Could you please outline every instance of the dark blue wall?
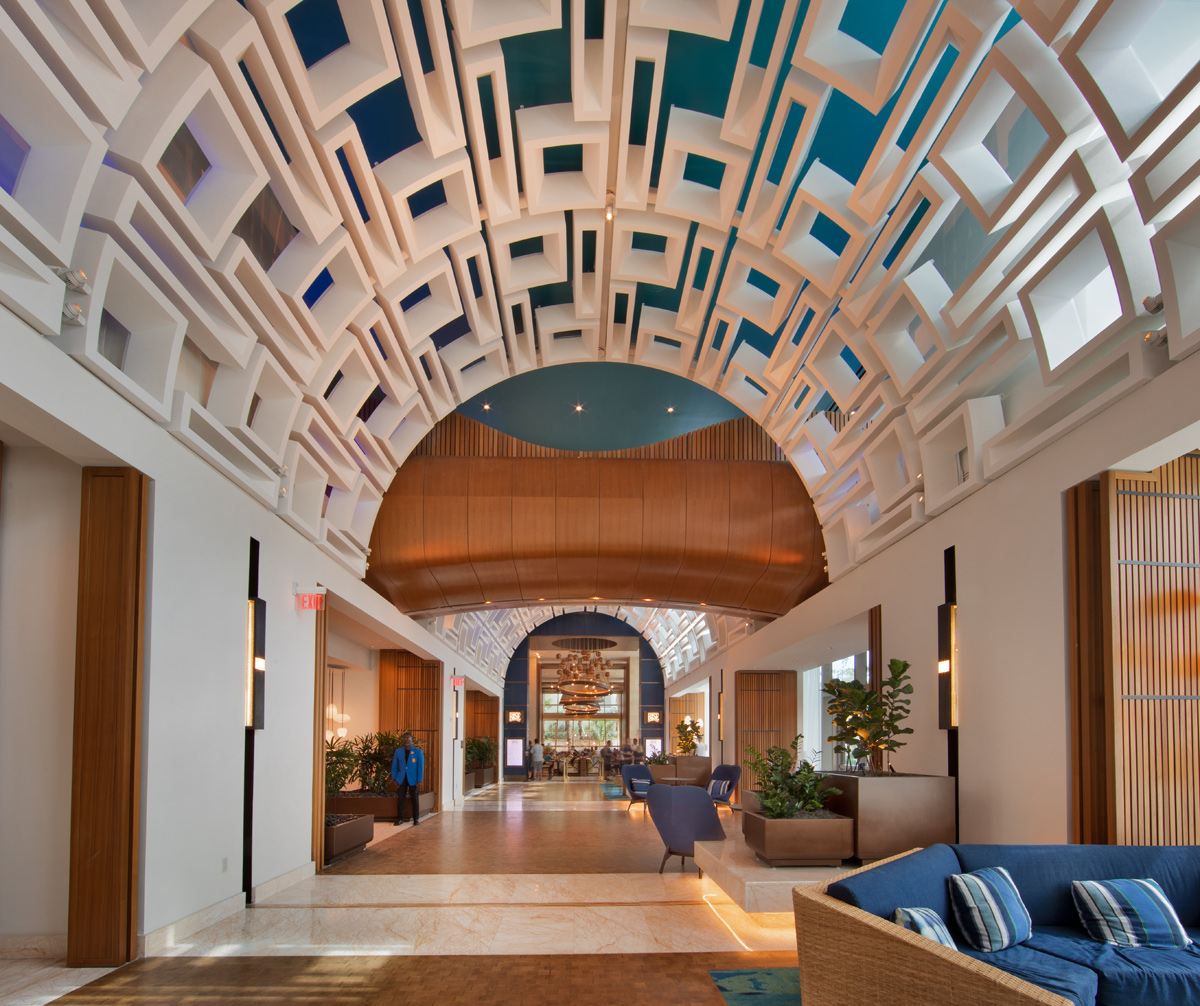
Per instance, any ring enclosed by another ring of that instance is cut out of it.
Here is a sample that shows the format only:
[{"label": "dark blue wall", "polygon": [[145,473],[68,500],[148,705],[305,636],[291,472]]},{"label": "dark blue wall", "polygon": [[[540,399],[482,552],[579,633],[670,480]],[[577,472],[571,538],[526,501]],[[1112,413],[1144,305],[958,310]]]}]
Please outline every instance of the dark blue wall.
[{"label": "dark blue wall", "polygon": [[[664,739],[664,725],[649,726],[644,723],[644,711],[649,710],[663,711],[665,720],[664,680],[661,665],[650,643],[635,628],[618,617],[592,612],[572,612],[551,618],[534,629],[529,635],[582,636],[634,636],[640,639],[640,667],[641,683],[640,698],[642,723],[631,724],[632,735],[641,737],[643,746],[648,738]],[[504,739],[520,738],[523,745],[528,736],[528,723],[510,724],[506,713],[510,709],[522,709],[529,716],[529,697],[528,664],[529,642],[527,636],[514,651],[505,679],[504,708]],[[505,767],[505,775],[512,778],[524,778],[524,769]]]}]

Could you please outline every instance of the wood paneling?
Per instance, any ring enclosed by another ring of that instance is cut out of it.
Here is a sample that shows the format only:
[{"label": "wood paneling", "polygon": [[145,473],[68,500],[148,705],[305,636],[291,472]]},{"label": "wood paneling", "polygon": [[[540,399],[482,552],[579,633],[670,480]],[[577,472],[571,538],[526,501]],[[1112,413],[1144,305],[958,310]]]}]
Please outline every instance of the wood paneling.
[{"label": "wood paneling", "polygon": [[739,417],[684,435],[641,447],[609,451],[583,452],[545,447],[519,440],[453,411],[440,421],[415,448],[410,457],[577,458],[611,458],[657,460],[682,460],[705,459],[770,461],[785,461],[784,454],[760,426],[748,417]]},{"label": "wood paneling", "polygon": [[[881,695],[885,669],[883,654],[882,629],[882,606],[877,605],[868,610],[868,664],[869,674],[868,687]],[[883,752],[877,751],[871,755],[872,766],[876,771],[883,770]]]},{"label": "wood paneling", "polygon": [[[405,650],[381,650],[379,670],[379,731],[412,731],[414,742],[424,752],[425,770],[422,792],[434,791],[440,775],[441,746],[440,742],[442,665],[440,661],[427,661]],[[438,793],[439,807],[443,795]]]},{"label": "wood paneling", "polygon": [[1111,840],[1109,824],[1110,763],[1111,679],[1104,660],[1103,594],[1106,586],[1101,554],[1102,526],[1100,482],[1085,482],[1067,491],[1067,521],[1070,676],[1072,707],[1073,841],[1086,844],[1108,844]]},{"label": "wood paneling", "polygon": [[136,950],[139,861],[140,761],[147,518],[149,479],[129,468],[83,468],[74,715],[67,965],[116,967],[131,960]]},{"label": "wood paneling", "polygon": [[1106,665],[1111,668],[1111,839],[1120,844],[1196,844],[1200,837],[1200,519],[1200,456],[1192,453],[1149,474],[1105,472],[1101,482],[1103,527],[1102,552],[1108,587],[1105,593]]},{"label": "wood paneling", "polygon": [[[499,698],[476,689],[469,689],[464,692],[463,738],[488,737],[500,744],[499,725]],[[497,761],[493,763],[493,768],[499,768],[498,762],[500,755],[498,751]]]},{"label": "wood paneling", "polygon": [[798,732],[797,717],[797,673],[790,670],[774,671],[737,671],[735,675],[736,719],[734,735],[735,763],[742,766],[743,772],[739,789],[758,789],[759,780],[745,763],[746,748],[751,745],[764,755],[770,746],[790,747]]},{"label": "wood paneling", "polygon": [[705,723],[705,737],[708,741],[708,716],[705,700],[706,696],[702,693],[689,693],[668,698],[668,720],[664,746],[668,752],[677,753],[678,735],[677,731],[685,716],[691,716],[693,720],[702,719]]},{"label": "wood paneling", "polygon": [[425,456],[406,461],[386,495],[373,531],[368,582],[407,614],[424,616],[478,608],[485,602],[499,606],[544,602],[702,605],[769,618],[783,613],[828,583],[821,560],[823,541],[812,503],[797,474],[788,463],[755,461],[447,457]]}]

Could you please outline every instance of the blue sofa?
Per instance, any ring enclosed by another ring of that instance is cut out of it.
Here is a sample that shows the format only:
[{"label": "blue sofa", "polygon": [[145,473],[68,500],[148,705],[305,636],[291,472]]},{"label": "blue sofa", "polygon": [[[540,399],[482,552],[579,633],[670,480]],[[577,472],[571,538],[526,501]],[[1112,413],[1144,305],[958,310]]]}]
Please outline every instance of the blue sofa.
[{"label": "blue sofa", "polygon": [[[938,845],[883,861],[820,885],[798,886],[794,892],[802,993],[806,1006],[862,1001],[886,1002],[891,1006],[939,1003],[984,1006],[1032,1003],[1081,1006],[1177,1006],[1200,1003],[1200,847]],[[1071,894],[1071,881],[1150,877],[1160,884],[1195,943],[1184,949],[1124,948],[1091,941],[1080,923]],[[1033,921],[1033,936],[1025,943],[994,953],[981,953],[966,947],[951,909],[947,884],[950,875],[1000,865],[1010,872]],[[952,950],[908,931],[891,921],[896,907],[936,908],[962,949]]]}]

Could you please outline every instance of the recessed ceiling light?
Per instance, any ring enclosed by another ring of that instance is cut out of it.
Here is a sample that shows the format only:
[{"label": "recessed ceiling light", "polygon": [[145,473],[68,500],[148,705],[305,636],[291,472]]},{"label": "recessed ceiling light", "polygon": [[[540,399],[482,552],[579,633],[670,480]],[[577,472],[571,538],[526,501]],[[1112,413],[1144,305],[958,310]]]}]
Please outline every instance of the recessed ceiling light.
[{"label": "recessed ceiling light", "polygon": [[666,411],[669,413],[673,413],[675,411],[673,406],[668,406]]},{"label": "recessed ceiling light", "polygon": [[646,598],[641,599],[645,602],[651,602],[654,600],[651,598],[646,597],[648,598]]},{"label": "recessed ceiling light", "polygon": [[489,403],[484,403],[483,406],[483,410],[486,411],[490,411],[491,407]]},{"label": "recessed ceiling light", "polygon": [[574,411],[578,413],[583,411],[583,407],[581,404],[577,404]]}]

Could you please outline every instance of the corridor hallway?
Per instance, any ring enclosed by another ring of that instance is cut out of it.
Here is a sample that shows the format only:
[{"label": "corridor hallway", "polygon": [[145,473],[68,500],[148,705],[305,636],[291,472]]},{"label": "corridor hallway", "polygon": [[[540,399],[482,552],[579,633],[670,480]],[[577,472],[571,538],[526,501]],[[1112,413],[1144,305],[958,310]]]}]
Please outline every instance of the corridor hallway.
[{"label": "corridor hallway", "polygon": [[[791,914],[746,914],[689,862],[685,871],[674,858],[659,876],[663,845],[644,807],[609,797],[597,780],[555,781],[493,785],[468,797],[462,810],[423,818],[419,827],[378,825],[379,840],[357,854],[149,957],[107,974],[57,1001],[30,988],[8,995],[0,983],[0,1006],[58,1001],[72,1004],[299,1003],[523,1003],[577,996],[590,1003],[722,1003],[708,971],[796,966],[795,937]],[[721,813],[727,836],[740,839],[740,819]]]}]

